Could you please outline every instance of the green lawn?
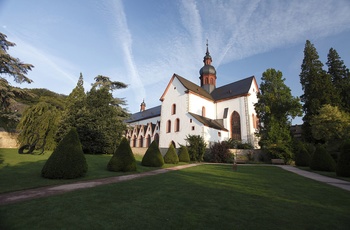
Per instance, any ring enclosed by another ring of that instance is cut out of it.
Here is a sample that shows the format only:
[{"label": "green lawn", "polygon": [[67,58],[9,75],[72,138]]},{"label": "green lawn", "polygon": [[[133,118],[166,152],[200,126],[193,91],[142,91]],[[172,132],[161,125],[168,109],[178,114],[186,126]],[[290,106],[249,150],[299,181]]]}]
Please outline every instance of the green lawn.
[{"label": "green lawn", "polygon": [[[76,181],[87,180],[123,175],[127,173],[112,172],[108,171],[106,167],[112,155],[85,155],[88,163],[88,172],[85,177],[77,179],[67,180],[51,180],[42,178],[40,174],[43,166],[52,152],[47,152],[43,155],[19,154],[17,153],[17,149],[0,149],[0,193],[4,193],[7,192],[52,185],[76,182]],[[132,173],[138,173],[158,169],[158,168],[143,167],[141,164],[142,157],[136,155],[137,165],[137,172]],[[172,167],[172,164],[165,164],[162,168]]]},{"label": "green lawn", "polygon": [[[76,191],[60,195],[32,200],[10,205],[0,206],[0,229],[157,229],[276,229],[348,229],[350,208],[350,192],[345,191],[322,183],[313,181],[275,167],[267,166],[239,166],[238,171],[233,173],[230,165],[203,165],[178,171],[173,171],[163,174],[99,187]],[[50,153],[43,155],[19,155],[15,149],[0,149],[0,193],[56,184],[71,183],[79,180],[52,180],[41,178],[39,173]],[[89,166],[89,172],[82,180],[107,177],[126,174],[106,171],[106,166],[111,156],[103,155],[86,155]],[[141,157],[137,157],[138,163],[138,173],[158,169],[140,166]],[[169,168],[174,165],[164,165]]]},{"label": "green lawn", "polygon": [[0,229],[172,229],[333,229],[349,229],[350,197],[349,192],[293,174],[277,167],[265,166],[239,166],[238,171],[233,173],[230,165],[202,165],[186,169],[124,182],[71,192],[66,194],[32,200],[10,205],[0,206]]}]

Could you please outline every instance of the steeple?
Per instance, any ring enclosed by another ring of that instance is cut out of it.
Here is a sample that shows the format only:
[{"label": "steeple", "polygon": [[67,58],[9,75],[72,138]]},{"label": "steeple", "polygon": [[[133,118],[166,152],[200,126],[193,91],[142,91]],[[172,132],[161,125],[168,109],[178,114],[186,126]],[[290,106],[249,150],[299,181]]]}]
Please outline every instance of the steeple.
[{"label": "steeple", "polygon": [[146,109],[146,105],[144,101],[144,98],[143,101],[140,106],[140,112],[144,111]]},{"label": "steeple", "polygon": [[211,93],[216,87],[216,81],[217,77],[216,76],[216,72],[215,68],[211,65],[212,61],[212,59],[209,52],[208,44],[208,40],[207,39],[206,48],[206,54],[203,59],[204,65],[200,70],[199,72],[200,74],[201,87],[205,89],[207,92]]}]

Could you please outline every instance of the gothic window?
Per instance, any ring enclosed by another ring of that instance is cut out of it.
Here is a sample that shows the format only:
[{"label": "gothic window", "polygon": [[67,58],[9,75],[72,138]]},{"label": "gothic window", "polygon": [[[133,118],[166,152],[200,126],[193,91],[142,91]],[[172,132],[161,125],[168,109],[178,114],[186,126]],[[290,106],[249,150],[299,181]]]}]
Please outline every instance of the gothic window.
[{"label": "gothic window", "polygon": [[149,135],[147,135],[146,142],[146,147],[149,147],[151,142],[151,136]]},{"label": "gothic window", "polygon": [[180,120],[178,117],[175,121],[175,132],[176,132],[180,131]]},{"label": "gothic window", "polygon": [[231,116],[231,138],[234,140],[241,140],[241,128],[240,115],[235,111],[234,111]]},{"label": "gothic window", "polygon": [[143,147],[143,136],[140,136],[139,143],[139,147]]},{"label": "gothic window", "polygon": [[202,108],[202,116],[205,117],[206,115],[206,110],[204,106]]},{"label": "gothic window", "polygon": [[159,143],[159,135],[157,132],[154,137],[154,142],[155,140],[158,145]]},{"label": "gothic window", "polygon": [[171,113],[172,115],[176,114],[176,104],[174,104],[172,105],[172,109]]},{"label": "gothic window", "polygon": [[137,143],[137,139],[135,135],[133,138],[133,147],[137,147],[136,145]]},{"label": "gothic window", "polygon": [[171,131],[171,122],[169,119],[167,122],[167,128],[166,126],[167,130],[166,128],[167,133],[170,133]]}]

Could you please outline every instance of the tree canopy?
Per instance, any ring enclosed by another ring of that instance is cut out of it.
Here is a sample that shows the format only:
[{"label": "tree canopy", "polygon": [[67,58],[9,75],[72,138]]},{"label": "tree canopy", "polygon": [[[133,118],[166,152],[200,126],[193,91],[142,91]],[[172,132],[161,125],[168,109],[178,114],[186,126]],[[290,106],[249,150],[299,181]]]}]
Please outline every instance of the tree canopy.
[{"label": "tree canopy", "polygon": [[312,136],[310,121],[314,115],[318,115],[318,111],[322,105],[328,104],[335,105],[339,104],[339,95],[336,91],[336,89],[333,85],[331,76],[322,68],[323,66],[322,62],[319,60],[319,56],[316,49],[312,43],[308,39],[305,44],[304,53],[304,58],[301,66],[300,81],[304,93],[301,97],[301,101],[304,103],[303,106],[304,115],[303,119],[304,123],[302,127],[303,131],[303,135],[306,140],[310,142],[314,140]]},{"label": "tree canopy", "polygon": [[15,82],[20,83],[25,82],[30,83],[33,81],[26,76],[26,74],[35,67],[34,66],[30,64],[26,64],[20,61],[20,59],[12,57],[12,56],[7,53],[9,47],[14,47],[16,44],[7,40],[7,36],[4,34],[0,32],[0,75],[4,74],[12,76],[14,78]]},{"label": "tree canopy", "polygon": [[[282,72],[271,69],[267,69],[262,75],[262,82],[260,86],[260,91],[258,94],[258,101],[255,105],[255,109],[259,118],[260,122],[258,134],[260,141],[259,143],[262,149],[273,155],[276,149],[282,150],[287,153],[290,153],[291,149],[291,137],[290,132],[291,118],[295,118],[297,116],[301,116],[302,110],[299,98],[292,97],[290,88],[286,86],[284,82],[285,80],[282,76]],[[286,156],[271,156],[277,158],[286,158]]]}]

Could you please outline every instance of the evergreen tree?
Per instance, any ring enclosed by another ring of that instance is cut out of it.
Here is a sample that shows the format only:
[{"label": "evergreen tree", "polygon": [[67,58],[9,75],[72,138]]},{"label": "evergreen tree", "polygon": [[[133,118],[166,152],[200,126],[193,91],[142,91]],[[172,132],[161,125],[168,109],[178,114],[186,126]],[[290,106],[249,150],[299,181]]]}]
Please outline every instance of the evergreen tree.
[{"label": "evergreen tree", "polygon": [[60,121],[58,131],[56,134],[56,139],[57,143],[64,137],[69,130],[73,127],[77,128],[78,133],[80,137],[82,136],[81,129],[84,124],[82,124],[82,120],[84,120],[83,116],[85,115],[84,111],[86,104],[86,96],[85,91],[83,86],[84,82],[82,73],[80,73],[80,76],[76,86],[65,100],[65,109],[63,113],[62,118]]},{"label": "evergreen tree", "polygon": [[155,141],[154,140],[148,148],[142,159],[141,164],[141,165],[149,167],[162,167],[164,164],[164,160],[162,155],[159,149],[158,145],[159,144]]},{"label": "evergreen tree", "polygon": [[255,109],[259,118],[260,122],[258,136],[261,138],[259,143],[262,149],[271,155],[272,158],[279,158],[287,160],[291,159],[291,143],[292,139],[290,133],[290,127],[291,123],[290,119],[302,114],[301,113],[301,109],[302,109],[299,98],[292,97],[290,88],[286,86],[284,82],[285,80],[282,76],[282,72],[271,69],[267,69],[262,76],[262,82],[260,86],[260,91],[258,94],[258,101],[255,105]]},{"label": "evergreen tree", "polygon": [[327,72],[322,69],[323,65],[319,58],[317,51],[313,44],[307,39],[304,50],[304,57],[303,62],[301,66],[300,81],[304,93],[301,97],[301,101],[304,103],[303,106],[304,115],[303,120],[304,122],[302,127],[303,131],[303,136],[306,141],[312,142],[315,140],[312,136],[310,121],[314,115],[318,114],[318,111],[322,105],[327,104],[335,105],[339,103],[339,98],[336,92],[335,88],[332,83],[331,76]]},{"label": "evergreen tree", "polygon": [[332,48],[329,50],[327,63],[328,69],[328,74],[331,76],[333,84],[336,89],[337,96],[339,96],[339,104],[334,104],[334,106],[338,106],[342,109],[348,112],[350,112],[350,76],[349,69],[345,66],[343,61],[340,57],[335,49]]},{"label": "evergreen tree", "polygon": [[[87,93],[86,106],[84,110],[84,114],[81,119],[82,126],[78,128],[83,147],[84,152],[97,154],[106,153],[112,154],[118,145],[126,128],[124,121],[129,114],[120,106],[125,104],[124,99],[114,98],[111,91],[119,87],[113,87],[113,81],[110,85],[105,82],[103,84],[98,84],[99,78],[95,78],[96,82],[92,87],[92,89]],[[111,82],[108,77],[103,77],[104,81]]]},{"label": "evergreen tree", "polygon": [[185,140],[186,140],[188,144],[187,148],[189,156],[191,161],[195,161],[199,162],[203,161],[203,159],[206,149],[206,144],[203,138],[199,135],[188,135]]},{"label": "evergreen tree", "polygon": [[30,64],[26,64],[21,62],[18,58],[15,58],[8,54],[7,51],[10,47],[14,47],[16,44],[7,40],[7,36],[5,34],[1,33],[0,34],[0,75],[6,74],[11,76],[14,78],[15,82],[20,83],[25,82],[30,83],[33,81],[26,76],[26,74],[35,67],[34,66]]},{"label": "evergreen tree", "polygon": [[[9,47],[14,47],[15,43],[8,41],[6,35],[0,32],[0,76],[9,75],[14,78],[15,82],[20,83],[26,82],[29,83],[33,82],[26,75],[34,66],[30,64],[26,64],[21,62],[18,58],[15,58],[8,54]],[[5,128],[5,130],[9,131],[14,128],[17,124],[19,120],[19,115],[10,107],[13,101],[15,96],[20,97],[24,95],[28,96],[27,91],[17,88],[11,87],[7,80],[1,76],[0,78],[0,127]]]},{"label": "evergreen tree", "polygon": [[135,157],[134,156],[132,151],[128,140],[124,137],[107,165],[107,169],[110,171],[114,171],[118,172],[120,171],[124,172],[135,171],[137,170]]},{"label": "evergreen tree", "polygon": [[164,156],[164,162],[170,164],[178,164],[179,160],[179,158],[176,152],[176,150],[172,143]]},{"label": "evergreen tree", "polygon": [[62,140],[55,149],[47,161],[42,169],[41,174],[44,178],[55,179],[71,179],[81,177],[85,175],[88,169],[88,165],[84,156],[77,132],[75,128],[72,128]]},{"label": "evergreen tree", "polygon": [[18,139],[19,145],[32,144],[33,140],[39,138],[40,139],[36,146],[41,146],[45,139],[46,143],[45,146],[45,150],[52,150],[56,147],[55,136],[58,128],[58,124],[63,110],[63,102],[57,98],[41,97],[39,103],[36,104],[30,107],[24,112],[20,121],[17,128],[20,132]]}]

